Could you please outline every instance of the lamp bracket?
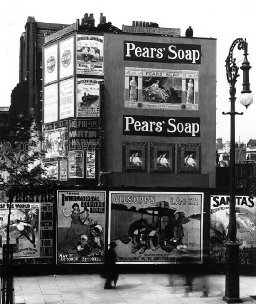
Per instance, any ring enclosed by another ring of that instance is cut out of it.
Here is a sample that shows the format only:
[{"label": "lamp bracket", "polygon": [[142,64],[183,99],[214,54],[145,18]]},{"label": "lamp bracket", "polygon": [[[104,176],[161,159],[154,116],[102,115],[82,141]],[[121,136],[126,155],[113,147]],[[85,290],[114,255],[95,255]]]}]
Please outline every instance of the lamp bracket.
[{"label": "lamp bracket", "polygon": [[222,112],[223,115],[243,115],[243,112],[239,112],[234,111],[230,112]]}]

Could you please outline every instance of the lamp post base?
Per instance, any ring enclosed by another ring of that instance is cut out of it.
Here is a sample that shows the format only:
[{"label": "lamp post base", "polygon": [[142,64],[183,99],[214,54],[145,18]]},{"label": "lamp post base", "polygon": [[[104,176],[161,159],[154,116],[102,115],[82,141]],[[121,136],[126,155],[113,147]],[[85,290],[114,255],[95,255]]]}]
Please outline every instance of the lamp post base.
[{"label": "lamp post base", "polygon": [[240,298],[239,276],[239,247],[240,243],[230,241],[226,243],[226,280],[225,291],[225,295],[223,298],[224,301],[228,303],[241,303],[242,301]]}]

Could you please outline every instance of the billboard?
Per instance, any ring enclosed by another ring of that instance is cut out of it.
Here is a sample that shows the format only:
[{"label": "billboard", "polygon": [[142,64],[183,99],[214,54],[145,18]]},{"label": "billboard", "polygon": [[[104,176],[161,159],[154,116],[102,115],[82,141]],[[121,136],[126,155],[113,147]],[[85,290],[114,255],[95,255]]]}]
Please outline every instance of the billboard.
[{"label": "billboard", "polygon": [[58,69],[58,62],[57,57],[58,47],[57,43],[46,48],[44,48],[44,84],[46,84],[53,81],[57,81]]},{"label": "billboard", "polygon": [[147,68],[125,67],[125,108],[137,108],[169,110],[180,110],[184,109],[189,110],[198,110],[199,102],[198,82],[199,78],[199,72],[192,70],[178,70],[156,69]]},{"label": "billboard", "polygon": [[60,42],[59,47],[59,55],[60,53],[59,62],[60,60],[59,67],[60,65],[59,77],[62,78],[72,76],[74,73],[74,38],[73,36],[69,38]]},{"label": "billboard", "polygon": [[98,79],[77,79],[77,102],[76,100],[77,106],[76,104],[77,112],[77,117],[99,117],[100,115],[100,80]]},{"label": "billboard", "polygon": [[102,263],[104,258],[104,238],[106,226],[106,193],[103,191],[71,190],[69,191],[58,191],[58,202],[57,247],[57,263]]},{"label": "billboard", "polygon": [[189,255],[198,262],[202,262],[203,226],[203,201],[204,197],[203,193],[154,192],[140,192],[118,191],[111,191],[109,194],[110,207],[109,218],[110,227],[109,232],[109,240],[117,242],[116,250],[118,257],[118,262],[123,263],[178,263],[180,258]]},{"label": "billboard", "polygon": [[[256,251],[256,199],[248,196],[235,196],[235,202],[236,206],[235,209],[236,213],[237,233],[236,232],[237,240],[240,245],[240,263],[249,265],[252,264],[253,258],[252,258]],[[226,195],[217,195],[219,194],[210,196],[211,204],[210,231],[210,254],[216,258],[217,263],[225,263],[225,246],[228,236],[229,214],[230,197]]]},{"label": "billboard", "polygon": [[[39,223],[40,219],[40,207],[39,203],[31,202],[11,202],[10,229],[10,244],[17,244],[17,249],[14,253],[14,258],[35,258],[40,256],[40,227]],[[0,202],[0,240],[1,238],[0,256],[2,256],[2,244],[6,244],[7,228],[8,219],[9,207],[10,202]]]},{"label": "billboard", "polygon": [[59,91],[60,96],[59,111],[60,111],[59,118],[62,119],[68,118],[70,117],[74,117],[74,80],[72,77],[71,79],[65,80],[60,82],[59,87],[60,93]]},{"label": "billboard", "polygon": [[77,74],[88,75],[103,75],[103,36],[87,35],[77,35]]},{"label": "billboard", "polygon": [[48,123],[53,122],[58,120],[58,89],[57,84],[54,84],[44,87],[44,98],[43,111],[43,115],[44,123]]}]

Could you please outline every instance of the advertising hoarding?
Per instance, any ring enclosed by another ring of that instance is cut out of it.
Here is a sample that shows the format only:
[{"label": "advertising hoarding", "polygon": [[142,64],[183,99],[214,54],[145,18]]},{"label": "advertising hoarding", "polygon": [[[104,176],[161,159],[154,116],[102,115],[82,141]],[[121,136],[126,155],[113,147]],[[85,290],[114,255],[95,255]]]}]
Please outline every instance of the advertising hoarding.
[{"label": "advertising hoarding", "polygon": [[[256,248],[256,199],[248,196],[236,196],[235,199],[236,208],[237,240],[240,245],[240,263],[249,265],[253,263],[252,256],[254,251],[255,254]],[[228,237],[229,213],[230,196],[224,195],[220,195],[211,195],[211,206],[210,229],[210,254],[216,258],[217,263],[225,263],[225,243]]]},{"label": "advertising hoarding", "polygon": [[192,70],[178,70],[156,69],[147,68],[125,67],[125,107],[130,108],[160,109],[163,110],[179,110],[183,109],[190,110],[198,110],[199,102],[198,82],[199,78],[199,72]]},{"label": "advertising hoarding", "polygon": [[204,197],[203,193],[152,192],[138,192],[112,191],[109,193],[110,209],[110,219],[109,240],[117,242],[116,250],[118,258],[118,262],[123,263],[178,263],[180,258],[190,255],[195,261],[202,262],[203,227],[203,201]]},{"label": "advertising hoarding", "polygon": [[57,81],[58,69],[58,60],[57,58],[58,46],[59,45],[55,44],[48,47],[44,48],[44,85],[53,81]]},{"label": "advertising hoarding", "polygon": [[87,35],[77,35],[77,74],[88,75],[103,75],[103,36]]},{"label": "advertising hoarding", "polygon": [[43,111],[43,115],[44,123],[50,123],[58,120],[58,89],[57,84],[54,84],[44,87],[44,96]]},{"label": "advertising hoarding", "polygon": [[59,53],[60,55],[59,60],[60,60],[59,67],[60,65],[59,77],[62,78],[72,76],[74,73],[74,38],[73,36],[69,38],[60,42],[59,47]]},{"label": "advertising hoarding", "polygon": [[57,263],[102,263],[104,260],[104,238],[106,226],[106,193],[103,191],[71,190],[69,191],[58,191],[58,206],[57,243]]},{"label": "advertising hoarding", "polygon": [[100,80],[96,79],[77,79],[77,102],[76,100],[77,106],[77,117],[99,117],[100,113]]},{"label": "advertising hoarding", "polygon": [[72,77],[71,79],[65,80],[60,82],[59,87],[60,93],[59,91],[60,96],[60,100],[59,107],[60,114],[59,115],[60,119],[66,119],[64,118],[74,117],[74,80]]}]

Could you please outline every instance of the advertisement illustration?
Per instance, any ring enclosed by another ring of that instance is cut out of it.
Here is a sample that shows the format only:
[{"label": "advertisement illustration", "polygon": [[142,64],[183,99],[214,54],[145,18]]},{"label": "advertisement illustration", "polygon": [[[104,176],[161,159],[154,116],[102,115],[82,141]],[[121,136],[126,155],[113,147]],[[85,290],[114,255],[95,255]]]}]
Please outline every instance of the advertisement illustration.
[{"label": "advertisement illustration", "polygon": [[199,102],[198,82],[199,76],[199,72],[190,70],[174,70],[142,68],[126,67],[125,70],[125,107],[130,108],[136,108],[138,107],[148,109],[156,109],[179,110],[183,109],[190,110],[198,110]]},{"label": "advertisement illustration", "polygon": [[105,213],[106,207],[106,194],[102,191],[72,191],[58,191],[58,216],[57,239],[57,263],[99,263],[103,262],[104,254]]},{"label": "advertisement illustration", "polygon": [[49,130],[45,130],[45,148],[46,152],[45,154],[45,158],[50,158],[61,157],[66,156],[66,147],[67,141],[65,136],[66,128],[57,128],[59,129]]},{"label": "advertisement illustration", "polygon": [[189,255],[198,262],[202,262],[202,251],[203,211],[203,193],[197,193],[156,192],[120,192],[112,191],[109,198],[111,203],[110,218],[110,230],[109,234],[110,241],[115,241],[117,245],[116,250],[118,257],[118,262],[123,263],[151,263],[178,263],[180,258]]},{"label": "advertisement illustration", "polygon": [[84,178],[84,152],[82,151],[69,151],[68,154],[68,178]]},{"label": "advertisement illustration", "polygon": [[90,75],[103,75],[103,36],[85,35],[77,35],[77,74]]},{"label": "advertisement illustration", "polygon": [[[252,256],[255,251],[256,243],[256,198],[252,198],[248,196],[235,196],[236,210],[236,217],[237,229],[236,233],[237,239],[240,245],[240,264],[252,264]],[[225,263],[225,243],[228,238],[229,214],[229,209],[230,197],[223,195],[211,195],[211,209],[210,244],[211,254],[216,257],[216,261],[219,263]]]},{"label": "advertisement illustration", "polygon": [[[40,253],[40,242],[39,244],[40,228],[39,222],[40,216],[40,207],[38,203],[20,203],[12,202],[12,207],[10,219],[10,244],[17,244],[17,249],[14,253],[14,258],[32,258],[39,257]],[[0,202],[0,240],[1,238],[0,256],[2,256],[3,250],[2,245],[6,244],[7,228],[9,208],[9,203]]]}]

